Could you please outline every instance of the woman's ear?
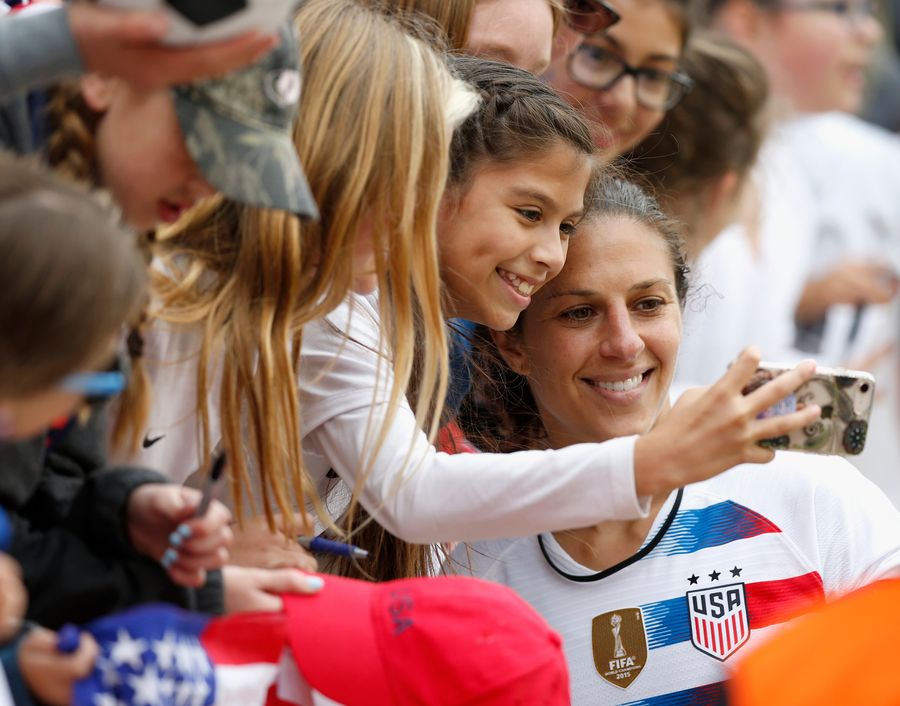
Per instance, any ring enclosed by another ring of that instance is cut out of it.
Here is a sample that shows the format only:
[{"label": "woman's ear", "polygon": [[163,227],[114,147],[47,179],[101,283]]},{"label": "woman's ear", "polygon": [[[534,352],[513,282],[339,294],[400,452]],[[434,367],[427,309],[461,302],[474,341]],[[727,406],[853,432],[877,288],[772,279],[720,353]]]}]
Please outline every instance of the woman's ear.
[{"label": "woman's ear", "polygon": [[83,76],[80,82],[82,95],[89,108],[99,113],[105,112],[110,107],[116,84],[116,79],[111,78],[95,73],[90,73]]},{"label": "woman's ear", "polygon": [[528,358],[523,351],[520,336],[516,331],[507,331],[503,332],[491,330],[491,334],[492,338],[497,348],[507,365],[515,372],[520,375],[525,376],[529,374]]}]

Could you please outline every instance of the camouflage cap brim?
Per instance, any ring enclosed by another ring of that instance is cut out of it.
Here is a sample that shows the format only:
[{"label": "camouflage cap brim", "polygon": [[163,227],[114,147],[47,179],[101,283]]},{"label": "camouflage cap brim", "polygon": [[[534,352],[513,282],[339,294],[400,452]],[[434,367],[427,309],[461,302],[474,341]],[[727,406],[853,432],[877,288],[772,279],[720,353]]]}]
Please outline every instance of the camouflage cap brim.
[{"label": "camouflage cap brim", "polygon": [[242,204],[285,210],[311,220],[318,220],[318,210],[290,135],[261,123],[252,127],[232,120],[211,109],[207,108],[190,96],[190,87],[177,87],[172,91],[179,121],[189,153],[209,183],[226,196]]}]

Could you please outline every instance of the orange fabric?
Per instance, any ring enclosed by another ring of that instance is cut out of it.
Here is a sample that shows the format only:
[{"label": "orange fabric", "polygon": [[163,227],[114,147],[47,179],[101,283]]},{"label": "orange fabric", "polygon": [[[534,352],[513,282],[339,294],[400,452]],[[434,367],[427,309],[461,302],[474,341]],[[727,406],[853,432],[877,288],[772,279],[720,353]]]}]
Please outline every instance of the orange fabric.
[{"label": "orange fabric", "polygon": [[892,579],[877,582],[798,619],[746,657],[737,667],[730,685],[729,702],[732,706],[818,706],[828,704],[864,704],[868,706],[900,705],[900,580]]}]

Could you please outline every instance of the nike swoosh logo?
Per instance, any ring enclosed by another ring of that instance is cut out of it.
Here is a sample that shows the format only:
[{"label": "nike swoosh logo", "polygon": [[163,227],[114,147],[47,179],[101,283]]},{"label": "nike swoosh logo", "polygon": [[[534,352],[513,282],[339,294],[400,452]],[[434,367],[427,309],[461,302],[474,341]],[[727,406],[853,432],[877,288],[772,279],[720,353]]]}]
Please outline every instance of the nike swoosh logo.
[{"label": "nike swoosh logo", "polygon": [[145,436],[142,443],[142,448],[147,449],[151,447],[166,436],[163,434],[154,438],[150,438],[149,435]]}]

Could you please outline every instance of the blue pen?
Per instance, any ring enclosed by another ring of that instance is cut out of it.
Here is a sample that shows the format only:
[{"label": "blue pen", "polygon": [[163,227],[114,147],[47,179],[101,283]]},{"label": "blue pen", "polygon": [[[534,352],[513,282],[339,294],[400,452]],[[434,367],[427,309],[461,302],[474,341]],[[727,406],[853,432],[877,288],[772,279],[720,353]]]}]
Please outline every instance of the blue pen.
[{"label": "blue pen", "polygon": [[8,551],[12,537],[12,525],[5,510],[0,507],[0,551]]},{"label": "blue pen", "polygon": [[78,649],[80,642],[80,631],[78,627],[72,624],[65,624],[60,629],[58,633],[57,644],[57,651],[64,654],[72,654]]},{"label": "blue pen", "polygon": [[369,552],[354,545],[340,542],[320,537],[311,537],[299,536],[297,540],[299,544],[313,552],[322,553],[361,559],[368,558]]}]

